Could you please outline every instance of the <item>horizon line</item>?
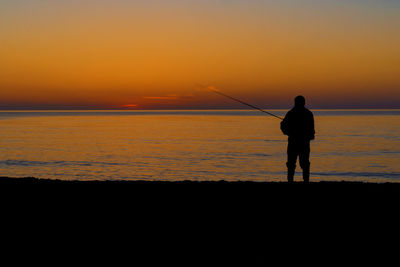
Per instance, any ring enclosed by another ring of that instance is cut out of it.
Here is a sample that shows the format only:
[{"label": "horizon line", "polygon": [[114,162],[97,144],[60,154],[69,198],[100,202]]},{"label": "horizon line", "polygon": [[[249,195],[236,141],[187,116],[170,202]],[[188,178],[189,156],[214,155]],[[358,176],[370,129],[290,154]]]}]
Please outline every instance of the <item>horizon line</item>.
[{"label": "horizon line", "polygon": [[[249,108],[199,108],[187,109],[189,108],[181,109],[176,108],[162,109],[127,109],[95,108],[83,108],[79,109],[73,108],[63,108],[65,109],[60,108],[54,109],[56,108],[35,108],[27,109],[23,108],[17,109],[19,108],[11,109],[4,109],[0,107],[0,112],[15,111],[241,111],[239,110],[248,111],[257,111]],[[373,108],[360,108],[308,108],[311,110],[400,110],[400,108],[394,108],[390,107],[380,108],[375,107]],[[287,108],[264,108],[270,110],[288,110],[294,107]]]}]

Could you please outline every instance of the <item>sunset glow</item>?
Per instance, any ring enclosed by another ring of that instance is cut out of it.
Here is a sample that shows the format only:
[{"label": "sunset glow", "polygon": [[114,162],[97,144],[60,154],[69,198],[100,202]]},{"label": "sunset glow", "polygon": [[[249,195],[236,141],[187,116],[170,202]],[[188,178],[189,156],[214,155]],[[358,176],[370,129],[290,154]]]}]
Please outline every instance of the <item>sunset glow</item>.
[{"label": "sunset glow", "polygon": [[292,104],[293,95],[302,94],[306,96],[309,104],[316,108],[400,108],[400,2],[391,0],[337,0],[333,1],[299,0],[270,1],[266,0],[148,0],[144,1],[104,0],[71,0],[67,1],[33,0],[5,0],[0,2],[0,109],[25,108],[71,109],[75,108],[118,109],[173,109],[242,108],[241,106],[201,88],[197,84],[205,84],[263,107],[286,108]]}]

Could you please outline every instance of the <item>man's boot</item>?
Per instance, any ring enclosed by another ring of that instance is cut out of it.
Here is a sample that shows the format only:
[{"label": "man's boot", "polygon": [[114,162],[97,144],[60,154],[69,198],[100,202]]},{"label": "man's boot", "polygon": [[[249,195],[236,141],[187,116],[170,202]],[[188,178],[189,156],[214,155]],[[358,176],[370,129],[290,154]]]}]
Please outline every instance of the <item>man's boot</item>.
[{"label": "man's boot", "polygon": [[294,178],[295,170],[293,169],[288,169],[287,178],[289,183],[290,181],[290,183],[294,182]]},{"label": "man's boot", "polygon": [[288,169],[287,174],[288,183],[289,181],[290,183],[294,181],[294,177],[295,171],[296,166],[290,166],[288,163],[287,166]]},{"label": "man's boot", "polygon": [[308,183],[309,182],[310,174],[310,168],[308,167],[309,168],[304,168],[303,171],[303,179],[305,183]]}]

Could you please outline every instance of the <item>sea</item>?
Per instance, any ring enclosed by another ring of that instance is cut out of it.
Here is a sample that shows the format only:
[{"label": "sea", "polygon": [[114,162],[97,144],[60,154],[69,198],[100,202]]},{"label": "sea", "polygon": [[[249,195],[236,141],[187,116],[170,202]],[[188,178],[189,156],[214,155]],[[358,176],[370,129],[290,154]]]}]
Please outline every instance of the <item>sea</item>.
[{"label": "sea", "polygon": [[[286,157],[287,137],[280,132],[280,120],[255,110],[159,110],[145,111],[141,110],[101,111],[97,110],[75,111],[28,111],[0,111],[0,176],[9,177],[31,177],[67,180],[142,180],[181,181],[185,180],[200,181],[286,181]],[[345,181],[382,182],[400,182],[400,110],[312,110],[315,116],[316,138],[311,144],[311,181]],[[297,166],[295,180],[302,181],[301,168]],[[277,116],[284,116],[287,110],[271,110]]]}]

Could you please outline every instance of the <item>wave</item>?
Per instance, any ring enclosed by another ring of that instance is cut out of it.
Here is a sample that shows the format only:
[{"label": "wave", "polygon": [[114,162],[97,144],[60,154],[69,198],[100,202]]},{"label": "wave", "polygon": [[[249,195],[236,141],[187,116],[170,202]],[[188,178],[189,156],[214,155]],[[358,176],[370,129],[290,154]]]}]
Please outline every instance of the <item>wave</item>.
[{"label": "wave", "polygon": [[400,178],[400,173],[392,172],[313,172],[312,175],[323,176],[327,176],[346,177],[362,177],[375,178],[373,177],[380,178]]},{"label": "wave", "polygon": [[114,166],[127,165],[124,163],[102,162],[77,161],[38,161],[16,160],[2,160],[4,161],[0,161],[0,166],[17,166],[22,167],[43,166]]}]

